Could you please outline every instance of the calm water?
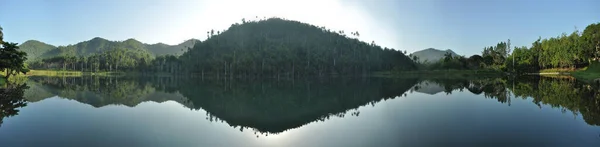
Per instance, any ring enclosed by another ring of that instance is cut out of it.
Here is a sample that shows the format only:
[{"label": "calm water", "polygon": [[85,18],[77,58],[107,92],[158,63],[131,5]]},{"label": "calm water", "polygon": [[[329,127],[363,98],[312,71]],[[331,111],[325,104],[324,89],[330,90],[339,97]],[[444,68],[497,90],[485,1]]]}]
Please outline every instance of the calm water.
[{"label": "calm water", "polygon": [[72,78],[30,77],[25,87],[7,88],[0,90],[0,146],[12,147],[27,146],[217,146],[294,146],[302,147],[397,146],[600,146],[600,87],[593,85],[587,85],[571,79],[554,79],[534,77],[516,80],[504,79],[455,80],[441,79],[392,79],[372,78],[354,79],[348,78],[285,80],[220,80],[164,78],[102,78],[96,77]]}]

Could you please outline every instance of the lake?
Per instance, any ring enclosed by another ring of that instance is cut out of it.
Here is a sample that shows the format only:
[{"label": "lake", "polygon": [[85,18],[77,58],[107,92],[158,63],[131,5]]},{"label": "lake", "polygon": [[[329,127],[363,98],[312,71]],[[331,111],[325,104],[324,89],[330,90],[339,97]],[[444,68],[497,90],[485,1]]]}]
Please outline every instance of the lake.
[{"label": "lake", "polygon": [[381,78],[261,79],[247,79],[243,80],[154,77],[29,77],[24,86],[14,86],[0,90],[0,146],[12,147],[29,146],[190,146],[241,146],[245,147],[262,146],[331,147],[366,146],[584,146],[600,146],[600,88],[596,85],[590,85],[568,78],[523,77],[518,79],[498,78],[473,79]]}]

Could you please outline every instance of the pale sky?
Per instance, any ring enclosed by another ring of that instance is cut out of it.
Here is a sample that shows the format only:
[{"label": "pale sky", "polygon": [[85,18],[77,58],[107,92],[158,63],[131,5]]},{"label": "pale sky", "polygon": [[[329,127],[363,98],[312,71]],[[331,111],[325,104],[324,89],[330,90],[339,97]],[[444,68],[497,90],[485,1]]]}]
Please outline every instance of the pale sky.
[{"label": "pale sky", "polygon": [[94,37],[101,37],[111,40],[123,40],[134,38],[145,43],[156,43],[177,44],[191,38],[206,39],[206,30],[226,30],[232,23],[241,22],[242,18],[253,19],[257,16],[262,17],[280,17],[326,27],[333,30],[358,31],[361,35],[360,39],[367,42],[373,41],[382,46],[412,52],[428,48],[451,49],[459,54],[466,55],[479,54],[484,46],[493,45],[500,41],[511,39],[513,46],[528,46],[540,36],[544,38],[572,32],[577,28],[582,31],[588,24],[600,22],[600,1],[596,0],[0,0],[0,25],[4,28],[5,40],[20,43],[32,39],[55,45],[66,45],[88,40]]}]

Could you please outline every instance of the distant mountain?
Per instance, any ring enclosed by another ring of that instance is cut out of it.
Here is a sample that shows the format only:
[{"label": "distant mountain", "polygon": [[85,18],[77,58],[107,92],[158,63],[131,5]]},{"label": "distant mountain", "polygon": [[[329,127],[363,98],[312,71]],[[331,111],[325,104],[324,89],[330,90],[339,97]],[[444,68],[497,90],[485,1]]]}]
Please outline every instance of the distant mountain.
[{"label": "distant mountain", "polygon": [[193,46],[193,44],[200,41],[196,39],[191,39],[177,45],[169,45],[161,43],[155,44],[146,44],[134,39],[128,39],[124,41],[111,41],[100,37],[96,37],[90,40],[81,42],[76,44],[56,47],[36,40],[31,40],[27,41],[20,45],[20,48],[28,54],[28,61],[35,61],[33,60],[48,58],[63,55],[88,56],[96,53],[100,53],[116,48],[120,48],[146,51],[150,53],[155,56],[168,55],[174,55],[178,56],[184,53],[188,48]]},{"label": "distant mountain", "polygon": [[33,59],[37,58],[43,54],[53,49],[56,49],[57,47],[35,40],[30,40],[26,41],[19,46],[21,50],[27,53],[28,53],[28,61],[32,61],[30,60]]},{"label": "distant mountain", "polygon": [[192,48],[195,43],[199,43],[200,41],[201,40],[193,39],[189,39],[184,42],[177,45],[172,46],[162,43],[153,44],[149,45],[146,44],[146,48],[151,52],[157,56],[164,55],[177,55],[177,56],[181,55],[185,52],[186,52],[188,48]]},{"label": "distant mountain", "polygon": [[429,49],[426,49],[412,53],[412,55],[418,57],[418,62],[421,63],[433,63],[438,61],[443,58],[446,53],[449,53],[453,55],[451,56],[460,56],[457,54],[450,49],[444,50],[440,50],[432,48],[427,48]]}]

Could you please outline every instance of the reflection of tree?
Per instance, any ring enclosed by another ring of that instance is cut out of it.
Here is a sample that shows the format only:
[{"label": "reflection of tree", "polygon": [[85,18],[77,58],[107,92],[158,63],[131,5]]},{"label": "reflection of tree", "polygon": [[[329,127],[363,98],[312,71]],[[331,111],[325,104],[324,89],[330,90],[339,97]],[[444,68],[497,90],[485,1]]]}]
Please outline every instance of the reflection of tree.
[{"label": "reflection of tree", "polygon": [[8,86],[4,88],[0,88],[0,126],[1,126],[5,117],[9,117],[17,115],[19,111],[18,108],[27,106],[27,101],[23,98],[24,90],[28,88],[25,83],[20,85],[8,85]]},{"label": "reflection of tree", "polygon": [[439,83],[445,87],[447,94],[455,90],[460,90],[466,88],[471,92],[475,94],[483,93],[486,98],[496,99],[502,103],[510,102],[510,92],[516,97],[520,97],[524,99],[531,98],[533,103],[537,105],[541,108],[542,104],[561,109],[564,112],[570,111],[575,114],[580,113],[588,124],[593,125],[600,125],[600,87],[583,83],[571,78],[558,78],[536,77],[520,77],[517,79],[511,79],[507,80],[501,79],[473,80],[469,81],[465,80],[430,80]]},{"label": "reflection of tree", "polygon": [[536,80],[531,80],[527,82],[522,82],[516,85],[514,89],[514,94],[524,98],[527,97],[533,97],[533,102],[538,105],[543,104],[549,105],[553,107],[562,109],[563,112],[570,111],[576,114],[581,113],[584,119],[588,124],[595,125],[600,125],[600,91],[599,87],[580,82],[573,79],[563,78],[559,79],[555,78],[541,78]]},{"label": "reflection of tree", "polygon": [[226,122],[230,125],[235,127],[239,126],[253,128],[259,132],[276,133],[301,126],[314,121],[323,121],[333,117],[343,117],[347,114],[358,116],[360,112],[354,110],[359,107],[368,104],[373,105],[382,100],[394,98],[403,94],[415,84],[416,80],[363,79],[336,79],[320,80],[274,81],[270,80],[218,81],[187,81],[180,91],[198,108],[202,108],[209,113],[207,119]]}]

